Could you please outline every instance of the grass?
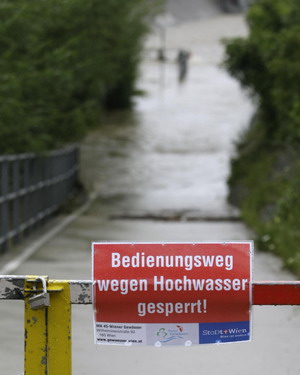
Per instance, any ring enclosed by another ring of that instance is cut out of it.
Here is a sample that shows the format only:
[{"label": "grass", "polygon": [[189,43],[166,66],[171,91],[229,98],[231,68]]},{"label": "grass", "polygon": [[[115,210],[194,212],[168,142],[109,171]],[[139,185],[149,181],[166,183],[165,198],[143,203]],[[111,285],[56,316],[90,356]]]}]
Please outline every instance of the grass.
[{"label": "grass", "polygon": [[230,189],[229,201],[240,207],[243,219],[255,231],[257,246],[260,250],[268,251],[280,256],[283,260],[285,267],[300,277],[300,224],[300,152],[285,145],[276,145],[266,142],[264,136],[259,130],[259,122],[257,118],[248,131],[242,138],[237,146],[238,153],[236,158],[232,161],[232,172],[228,182]]}]

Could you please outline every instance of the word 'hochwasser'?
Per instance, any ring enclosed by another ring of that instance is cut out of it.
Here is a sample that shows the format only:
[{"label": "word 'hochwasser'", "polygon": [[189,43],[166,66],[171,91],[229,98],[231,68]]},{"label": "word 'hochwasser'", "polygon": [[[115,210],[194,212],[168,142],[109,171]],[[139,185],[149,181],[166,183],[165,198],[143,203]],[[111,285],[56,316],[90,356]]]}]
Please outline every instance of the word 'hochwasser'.
[{"label": "word 'hochwasser'", "polygon": [[120,267],[127,268],[131,267],[136,268],[183,268],[186,270],[192,270],[193,268],[210,267],[214,267],[223,268],[229,271],[233,269],[233,255],[162,255],[146,255],[142,252],[138,252],[133,255],[122,255],[116,251],[111,254],[111,264],[112,268],[116,268]]},{"label": "word 'hochwasser'", "polygon": [[190,279],[185,276],[180,279],[167,279],[163,276],[154,276],[153,281],[149,283],[147,279],[107,279],[97,280],[96,284],[100,292],[118,292],[124,295],[130,292],[145,292],[149,290],[158,291],[164,291],[168,292],[175,291],[223,291],[227,292],[234,291],[243,291],[247,289],[249,283],[248,279],[240,279],[236,278],[232,279]]}]

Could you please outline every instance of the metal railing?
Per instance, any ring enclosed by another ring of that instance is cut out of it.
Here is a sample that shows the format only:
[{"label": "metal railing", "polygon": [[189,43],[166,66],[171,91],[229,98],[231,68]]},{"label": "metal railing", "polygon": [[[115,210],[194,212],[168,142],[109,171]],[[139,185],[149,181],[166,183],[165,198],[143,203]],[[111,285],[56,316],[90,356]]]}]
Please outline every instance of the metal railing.
[{"label": "metal railing", "polygon": [[79,149],[77,145],[73,145],[64,149],[53,151],[44,156],[32,154],[8,155],[0,156],[0,253],[5,251],[11,246],[15,244],[28,233],[37,225],[43,221],[53,213],[61,206],[74,190],[75,184],[78,178],[79,164]]}]

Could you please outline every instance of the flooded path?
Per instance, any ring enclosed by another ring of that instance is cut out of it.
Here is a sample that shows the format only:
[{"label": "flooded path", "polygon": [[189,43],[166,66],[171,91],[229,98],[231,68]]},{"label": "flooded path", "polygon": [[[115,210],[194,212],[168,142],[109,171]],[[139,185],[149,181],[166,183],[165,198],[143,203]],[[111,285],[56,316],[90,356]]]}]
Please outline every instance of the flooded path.
[{"label": "flooded path", "polygon": [[[202,23],[202,28],[197,27],[200,37],[187,43],[196,26],[192,23],[189,27],[182,27],[182,34],[186,36],[185,41],[178,29],[167,31],[167,41],[166,63],[156,62],[156,53],[159,41],[154,37],[149,41],[141,74],[142,78],[139,87],[145,94],[136,101],[135,112],[131,115],[121,114],[107,118],[107,125],[92,133],[85,142],[82,149],[84,165],[89,165],[82,171],[82,179],[90,191],[97,191],[102,199],[110,199],[110,208],[115,216],[152,217],[177,217],[181,218],[230,217],[233,209],[226,204],[227,189],[226,182],[229,170],[229,159],[232,154],[234,142],[248,123],[252,112],[252,105],[239,88],[238,83],[229,77],[219,66],[222,60],[222,49],[219,43],[220,35],[229,34],[227,25],[232,28],[232,33],[246,33],[240,17],[229,17]],[[185,82],[179,82],[176,55],[179,49],[187,45],[191,54],[188,73]]]},{"label": "flooded path", "polygon": [[[167,28],[168,61],[163,65],[155,61],[153,51],[159,41],[156,35],[149,39],[140,84],[146,95],[137,99],[136,108],[133,114],[116,114],[107,119],[107,125],[95,131],[82,143],[82,179],[90,193],[98,193],[98,198],[88,210],[17,269],[15,274],[38,274],[60,279],[91,279],[90,241],[203,241],[240,240],[251,239],[252,235],[242,223],[235,220],[236,212],[226,204],[226,182],[234,141],[247,124],[252,112],[252,106],[239,87],[218,65],[222,58],[221,36],[242,35],[247,32],[241,16],[220,16],[207,21],[193,21]],[[238,375],[284,375],[300,373],[299,353],[300,316],[298,307],[254,307],[253,342],[244,344],[179,348],[161,348],[95,347],[93,341],[92,306],[73,306],[73,374],[135,375],[172,374],[196,375],[200,373]],[[0,305],[0,374],[21,374],[23,366],[23,303],[2,301]],[[292,279],[291,275],[282,271],[280,262],[269,254],[255,253],[254,280],[283,280]],[[177,68],[174,61],[178,48],[188,48],[192,53],[187,80],[179,85]]]}]

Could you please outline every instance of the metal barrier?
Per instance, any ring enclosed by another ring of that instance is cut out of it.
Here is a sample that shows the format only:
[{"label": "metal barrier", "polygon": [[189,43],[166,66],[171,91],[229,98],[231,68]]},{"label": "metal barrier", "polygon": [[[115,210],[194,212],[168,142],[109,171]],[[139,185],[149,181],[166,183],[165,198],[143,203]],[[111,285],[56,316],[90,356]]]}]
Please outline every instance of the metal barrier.
[{"label": "metal barrier", "polygon": [[40,156],[33,154],[10,155],[0,156],[0,253],[5,251],[12,245],[16,243],[33,228],[58,209],[61,205],[72,192],[78,177],[79,163],[79,148],[75,145],[64,149],[51,152],[44,156]]},{"label": "metal barrier", "polygon": [[222,0],[221,3],[221,7],[222,7],[224,11],[232,13],[238,12],[245,11],[250,7],[253,2],[253,0]]},{"label": "metal barrier", "polygon": [[[24,363],[25,375],[57,375],[71,375],[72,371],[71,354],[71,304],[92,304],[92,281],[86,280],[50,280],[46,277],[34,276],[0,276],[0,299],[19,300],[24,300],[25,304],[24,325],[25,332]],[[300,281],[284,281],[280,282],[252,282],[252,305],[300,305]],[[49,295],[51,303],[49,304]]]}]

